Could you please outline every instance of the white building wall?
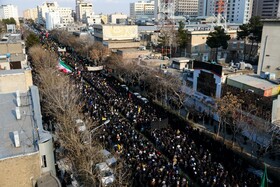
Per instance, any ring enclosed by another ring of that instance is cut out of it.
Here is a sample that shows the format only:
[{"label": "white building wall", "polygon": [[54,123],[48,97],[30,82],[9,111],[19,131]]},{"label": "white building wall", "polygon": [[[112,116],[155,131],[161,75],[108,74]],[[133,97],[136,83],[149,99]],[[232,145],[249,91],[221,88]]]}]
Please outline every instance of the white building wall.
[{"label": "white building wall", "polygon": [[77,13],[76,11],[77,17],[77,21],[79,21],[83,23],[86,23],[88,17],[90,17],[94,14],[93,9],[93,4],[91,3],[85,3],[81,2],[77,4]]},{"label": "white building wall", "polygon": [[[227,4],[225,8],[226,9],[227,9],[226,15],[223,16],[227,16],[227,21],[233,23],[247,23],[251,17],[252,12],[253,2],[252,0],[238,0],[232,1],[234,0],[228,1],[230,0],[223,0],[228,3]],[[213,16],[213,15],[217,16],[215,12],[215,5],[217,0],[199,0],[199,4],[198,15],[201,16]]]},{"label": "white building wall", "polygon": [[59,12],[47,12],[46,15],[46,28],[47,30],[51,30],[55,28],[57,24],[58,26],[60,23],[60,17]]},{"label": "white building wall", "polygon": [[18,7],[14,5],[10,5],[12,4],[8,5],[1,5],[0,8],[0,17],[1,19],[5,19],[14,18],[17,23],[18,24],[19,24],[18,15]]},{"label": "white building wall", "polygon": [[142,1],[137,1],[139,2],[131,3],[130,4],[130,16],[131,18],[138,19],[142,17],[153,18],[154,18],[154,11],[155,1],[146,1],[148,2]]},{"label": "white building wall", "polygon": [[276,78],[280,78],[280,55],[279,50],[280,34],[279,36],[280,30],[280,20],[273,20],[269,21],[265,21],[264,24],[262,35],[261,45],[258,66],[258,73],[259,75],[261,71],[266,72],[274,73],[276,74]]},{"label": "white building wall", "polygon": [[109,23],[113,24],[117,24],[117,19],[127,19],[127,15],[120,13],[115,13],[117,14],[113,14],[109,15]]}]

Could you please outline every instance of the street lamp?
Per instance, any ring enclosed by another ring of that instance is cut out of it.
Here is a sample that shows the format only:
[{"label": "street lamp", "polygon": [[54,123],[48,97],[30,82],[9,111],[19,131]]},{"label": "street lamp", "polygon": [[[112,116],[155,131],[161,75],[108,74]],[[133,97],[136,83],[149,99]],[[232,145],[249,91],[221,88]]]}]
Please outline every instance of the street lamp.
[{"label": "street lamp", "polygon": [[90,146],[92,142],[92,133],[94,132],[105,125],[106,125],[111,121],[109,119],[107,120],[102,124],[96,127],[90,131]]}]

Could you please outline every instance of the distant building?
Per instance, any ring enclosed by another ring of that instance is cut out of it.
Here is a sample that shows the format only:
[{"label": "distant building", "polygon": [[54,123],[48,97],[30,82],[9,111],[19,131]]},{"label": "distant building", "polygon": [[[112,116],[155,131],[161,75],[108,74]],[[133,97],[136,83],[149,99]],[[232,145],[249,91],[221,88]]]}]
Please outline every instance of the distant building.
[{"label": "distant building", "polygon": [[[201,30],[191,30],[187,31],[187,38],[188,36],[186,52],[188,57],[203,61],[206,61],[213,59],[213,54],[211,48],[206,44],[207,38],[210,32],[211,32],[209,27],[204,27],[206,28],[201,28]],[[237,32],[237,30],[228,30],[227,33],[231,36],[231,40],[228,42],[229,44],[227,51],[220,49],[218,51],[218,59],[223,58],[227,59],[227,57],[231,57],[232,56],[235,58],[242,55],[244,47],[244,43],[240,40],[236,40]]]},{"label": "distant building", "polygon": [[0,8],[0,19],[5,19],[14,18],[17,24],[19,24],[18,13],[18,7],[14,5],[8,4],[10,5],[1,5]]},{"label": "distant building", "polygon": [[46,17],[46,13],[49,12],[56,12],[58,7],[58,6],[57,2],[50,3],[46,2],[47,3],[43,3],[41,6],[37,6],[38,14],[38,18],[37,22],[40,24],[45,24]]},{"label": "distant building", "polygon": [[0,43],[0,69],[10,70],[11,69],[24,69],[29,68],[27,62],[27,57],[25,49],[25,45],[24,41],[21,40],[21,35],[19,34],[8,34],[3,37],[1,42]]},{"label": "distant building", "polygon": [[23,18],[26,19],[31,19],[35,21],[38,19],[38,12],[37,8],[31,8],[33,9],[28,9],[24,10],[23,14]]},{"label": "distant building", "polygon": [[86,23],[88,17],[90,17],[94,14],[93,11],[93,4],[91,3],[85,2],[82,0],[76,0],[76,17],[78,18],[76,18],[78,22]]},{"label": "distant building", "polygon": [[127,19],[127,15],[120,13],[113,13],[115,14],[111,14],[108,16],[109,20],[108,18],[108,23],[115,24],[125,24]]},{"label": "distant building", "polygon": [[104,25],[98,24],[100,25],[93,25],[94,35],[94,40],[97,41],[101,42],[106,46],[111,49],[130,48],[137,48],[141,45],[139,41],[135,41],[136,38],[138,38],[138,26],[136,25],[116,25],[110,24]]},{"label": "distant building", "polygon": [[280,78],[280,57],[279,48],[280,34],[279,36],[280,30],[280,20],[278,19],[266,19],[268,20],[263,20],[263,27],[262,38],[261,43],[259,60],[258,65],[258,69],[257,73],[261,76],[262,72],[266,72],[270,74],[275,74],[276,79]]},{"label": "distant building", "polygon": [[[43,129],[40,107],[39,94],[38,88],[35,86],[30,86],[27,91],[21,91],[19,92],[15,90],[8,93],[0,93],[0,101],[1,105],[0,110],[1,122],[0,129],[1,133],[0,156],[0,167],[1,171],[0,180],[0,186],[21,186],[25,187],[36,186],[48,186],[61,187],[60,183],[56,176],[53,142],[51,134]],[[0,76],[8,72],[12,73],[16,70],[8,71],[10,70],[0,71]],[[15,85],[19,83],[18,81],[10,82]]]},{"label": "distant building", "polygon": [[253,8],[252,15],[255,16],[261,16],[259,17],[264,18],[268,19],[280,17],[280,5],[279,0],[253,0]]},{"label": "distant building", "polygon": [[60,22],[60,16],[59,12],[55,11],[51,12],[47,12],[46,15],[46,29],[48,30],[52,30],[57,27],[59,26]]},{"label": "distant building", "polygon": [[[228,22],[233,23],[247,23],[251,17],[253,4],[252,0],[239,0],[238,2],[234,0],[228,1],[230,0],[224,0],[222,3],[220,11],[221,15],[225,17]],[[218,1],[220,0],[199,0],[198,5],[199,3],[198,14],[200,16],[213,16],[213,15],[217,16],[219,11],[218,10]]]},{"label": "distant building", "polygon": [[154,18],[154,11],[155,1],[146,1],[148,2],[142,1],[137,1],[139,2],[131,3],[130,4],[130,16],[132,19],[149,18]]},{"label": "distant building", "polygon": [[198,0],[175,0],[175,15],[184,16],[194,17],[198,16]]}]

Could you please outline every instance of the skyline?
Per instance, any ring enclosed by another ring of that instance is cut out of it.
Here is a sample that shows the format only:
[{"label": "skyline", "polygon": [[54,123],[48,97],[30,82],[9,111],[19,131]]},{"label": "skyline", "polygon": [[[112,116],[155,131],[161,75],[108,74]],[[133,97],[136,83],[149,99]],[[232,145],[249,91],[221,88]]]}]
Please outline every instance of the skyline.
[{"label": "skyline", "polygon": [[[95,14],[101,14],[99,13],[108,14],[117,12],[120,13],[129,14],[129,4],[135,2],[139,1],[137,0],[85,0],[85,2],[89,2],[93,3],[93,10]],[[0,5],[5,5],[10,4],[18,6],[18,10],[19,16],[23,16],[23,11],[30,8],[36,8],[38,4],[39,5],[42,5],[42,3],[47,2],[52,2],[56,1],[60,7],[71,7],[74,11],[75,9],[75,0],[35,0],[37,1],[31,0],[25,0],[23,5],[22,2],[24,1],[15,0],[0,0]]]}]

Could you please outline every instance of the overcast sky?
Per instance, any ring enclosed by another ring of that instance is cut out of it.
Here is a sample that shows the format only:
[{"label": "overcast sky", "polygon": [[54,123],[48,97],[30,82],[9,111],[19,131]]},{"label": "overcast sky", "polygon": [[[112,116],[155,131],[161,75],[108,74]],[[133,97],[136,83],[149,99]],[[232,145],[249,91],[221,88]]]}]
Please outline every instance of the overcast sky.
[{"label": "overcast sky", "polygon": [[[94,12],[97,14],[101,13],[106,14],[118,12],[129,14],[129,3],[139,1],[137,0],[84,0],[87,2],[92,2],[94,7]],[[34,8],[38,5],[42,5],[43,2],[54,2],[55,0],[0,0],[0,4],[11,4],[16,5],[18,6],[19,16],[23,16],[22,15],[23,10],[30,8]],[[75,4],[75,0],[56,0],[57,1],[60,7],[70,7],[74,10]]]}]

